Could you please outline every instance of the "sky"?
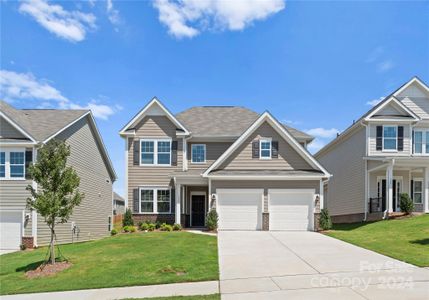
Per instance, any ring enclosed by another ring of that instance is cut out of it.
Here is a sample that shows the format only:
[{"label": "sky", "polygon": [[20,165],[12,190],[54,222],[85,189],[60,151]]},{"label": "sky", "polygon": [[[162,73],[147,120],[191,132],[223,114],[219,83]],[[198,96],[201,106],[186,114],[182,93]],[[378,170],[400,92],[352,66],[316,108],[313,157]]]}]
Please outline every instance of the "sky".
[{"label": "sky", "polygon": [[63,108],[68,109],[87,108],[92,110],[119,178],[114,187],[118,193],[124,194],[124,142],[117,132],[147,103],[156,95],[174,114],[193,106],[208,105],[230,105],[245,106],[259,113],[268,110],[278,119],[291,126],[309,133],[317,137],[308,149],[314,153],[350,125],[375,104],[414,76],[418,76],[424,81],[429,82],[429,1],[310,1],[252,0],[219,1],[213,0],[95,1],[18,1],[1,0],[0,97],[18,108]]}]

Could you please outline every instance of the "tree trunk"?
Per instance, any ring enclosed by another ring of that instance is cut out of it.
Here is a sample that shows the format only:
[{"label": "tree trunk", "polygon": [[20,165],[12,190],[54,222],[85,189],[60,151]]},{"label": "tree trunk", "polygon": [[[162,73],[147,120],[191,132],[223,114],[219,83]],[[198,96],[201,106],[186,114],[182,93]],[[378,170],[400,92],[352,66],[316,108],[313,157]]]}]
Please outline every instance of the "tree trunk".
[{"label": "tree trunk", "polygon": [[50,250],[50,258],[51,264],[55,264],[55,258],[54,239],[55,233],[54,229],[54,225],[52,225],[51,229],[51,233]]}]

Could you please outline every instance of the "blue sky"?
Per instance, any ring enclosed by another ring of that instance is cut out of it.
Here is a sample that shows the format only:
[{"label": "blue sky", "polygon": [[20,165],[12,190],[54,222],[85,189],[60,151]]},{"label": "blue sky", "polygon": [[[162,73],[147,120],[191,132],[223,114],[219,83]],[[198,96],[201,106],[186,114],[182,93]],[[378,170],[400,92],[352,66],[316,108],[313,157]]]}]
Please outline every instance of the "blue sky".
[{"label": "blue sky", "polygon": [[114,187],[119,193],[123,193],[124,157],[124,144],[118,133],[121,127],[155,95],[175,113],[194,105],[238,105],[248,107],[258,112],[269,110],[281,121],[318,136],[310,150],[315,151],[371,108],[370,102],[385,96],[415,75],[429,83],[429,1],[393,1],[300,2],[276,0],[254,1],[178,1],[173,0],[139,1],[71,1],[51,2],[39,1],[1,1],[1,55],[0,96],[18,108],[52,107],[61,108],[91,107],[119,177]]}]

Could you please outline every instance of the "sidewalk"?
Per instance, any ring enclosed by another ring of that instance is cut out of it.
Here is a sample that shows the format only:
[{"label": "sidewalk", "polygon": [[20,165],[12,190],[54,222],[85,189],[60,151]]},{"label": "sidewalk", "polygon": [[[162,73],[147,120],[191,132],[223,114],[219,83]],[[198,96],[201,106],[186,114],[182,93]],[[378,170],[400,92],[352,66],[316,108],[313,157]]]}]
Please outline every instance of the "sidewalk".
[{"label": "sidewalk", "polygon": [[53,299],[70,300],[83,299],[87,300],[91,299],[104,300],[108,300],[130,298],[160,297],[177,296],[206,295],[219,293],[219,281],[206,281],[204,282],[198,282],[180,283],[156,285],[128,287],[107,288],[58,292],[23,294],[4,296],[0,296],[0,300],[55,300]]}]

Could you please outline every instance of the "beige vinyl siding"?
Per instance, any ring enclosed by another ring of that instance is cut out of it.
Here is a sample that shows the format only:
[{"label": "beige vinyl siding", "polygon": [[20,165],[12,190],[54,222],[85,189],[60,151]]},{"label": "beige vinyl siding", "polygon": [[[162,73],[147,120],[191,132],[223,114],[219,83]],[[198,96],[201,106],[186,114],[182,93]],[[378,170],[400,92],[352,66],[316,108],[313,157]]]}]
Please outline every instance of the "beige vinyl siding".
[{"label": "beige vinyl siding", "polygon": [[429,95],[416,86],[412,85],[406,89],[397,96],[403,104],[404,104],[420,117],[425,119],[429,119]]},{"label": "beige vinyl siding", "polygon": [[[294,150],[287,141],[286,141],[265,121],[257,130],[248,137],[238,149],[233,152],[225,162],[221,165],[219,169],[232,170],[292,170],[308,170],[312,168],[297,151]],[[252,142],[257,139],[261,139],[262,138],[272,138],[273,141],[278,141],[279,149],[278,154],[278,158],[268,159],[264,159],[252,158]]]},{"label": "beige vinyl siding", "polygon": [[15,127],[6,120],[4,118],[0,117],[0,138],[13,138],[22,139],[26,138],[22,133],[18,131]]},{"label": "beige vinyl siding", "polygon": [[[112,214],[112,182],[105,162],[95,136],[95,130],[88,121],[88,117],[85,117],[67,129],[56,138],[64,140],[71,148],[71,154],[68,160],[68,165],[72,166],[77,172],[80,178],[80,183],[79,190],[86,195],[80,205],[76,207],[68,223],[59,225],[58,224],[56,229],[57,239],[59,243],[68,243],[74,241],[85,241],[100,238],[109,235],[109,218]],[[49,243],[50,236],[50,232],[48,227],[41,216],[38,216],[38,245],[44,245]],[[72,235],[71,227],[72,221],[76,224],[80,230],[79,235]]]},{"label": "beige vinyl siding", "polygon": [[[369,135],[368,139],[369,147],[369,156],[410,156],[411,150],[410,126],[411,125],[405,124],[380,124],[380,125],[374,124],[369,124]],[[394,152],[390,151],[376,151],[376,127],[382,125],[403,126],[404,128],[404,146],[403,151]]]},{"label": "beige vinyl siding", "polygon": [[319,161],[333,176],[328,183],[328,197],[325,201],[331,215],[337,215],[363,213],[365,205],[365,163],[363,159],[366,152],[365,146],[366,131],[363,126],[357,126],[354,132],[350,133],[349,137],[342,140],[335,145],[330,151],[316,157]]},{"label": "beige vinyl siding", "polygon": [[376,115],[385,116],[391,116],[404,115],[408,115],[408,114],[402,111],[400,111],[394,107],[392,106],[394,105],[388,105],[381,110],[376,113]]},{"label": "beige vinyl siding", "polygon": [[[188,148],[187,152],[188,160],[188,169],[198,169],[205,170],[226,151],[232,144],[232,142],[196,142],[194,143],[188,143]],[[206,163],[192,163],[191,159],[192,151],[192,144],[205,144],[206,146]]]},{"label": "beige vinyl siding", "polygon": [[169,176],[173,171],[182,171],[183,155],[183,144],[182,139],[177,139],[178,143],[177,158],[177,166],[142,166],[133,164],[134,146],[134,141],[138,141],[143,138],[171,138],[172,140],[176,140],[176,127],[166,116],[146,116],[136,125],[136,135],[133,137],[128,137],[128,207],[133,210],[133,190],[141,186],[167,186],[172,185],[172,181]]}]

